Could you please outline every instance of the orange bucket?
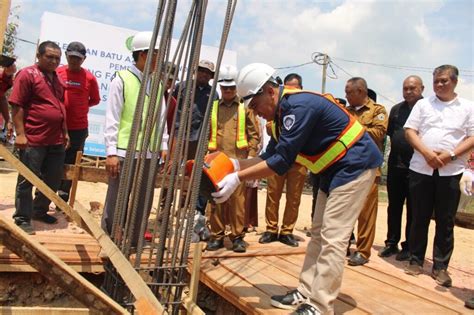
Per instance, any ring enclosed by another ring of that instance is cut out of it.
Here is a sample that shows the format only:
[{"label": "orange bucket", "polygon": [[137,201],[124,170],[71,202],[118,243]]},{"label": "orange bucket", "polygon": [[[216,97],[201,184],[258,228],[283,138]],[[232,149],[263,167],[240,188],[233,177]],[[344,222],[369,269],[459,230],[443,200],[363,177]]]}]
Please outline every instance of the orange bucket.
[{"label": "orange bucket", "polygon": [[[203,175],[201,179],[200,190],[200,195],[207,196],[209,200],[212,200],[210,194],[218,190],[217,184],[227,175],[234,172],[234,167],[232,162],[226,154],[222,152],[216,151],[205,156],[202,171],[203,171]],[[186,164],[186,172],[189,176],[194,165],[194,160],[189,160]]]}]

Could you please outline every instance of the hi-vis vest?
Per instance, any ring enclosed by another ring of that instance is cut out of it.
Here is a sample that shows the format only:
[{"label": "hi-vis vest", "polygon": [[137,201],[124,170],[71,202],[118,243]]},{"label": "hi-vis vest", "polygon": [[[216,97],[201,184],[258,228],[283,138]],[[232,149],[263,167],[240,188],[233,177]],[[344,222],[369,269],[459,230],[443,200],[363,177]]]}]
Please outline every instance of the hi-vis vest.
[{"label": "hi-vis vest", "polygon": [[[138,77],[129,70],[123,70],[116,73],[122,79],[123,85],[123,92],[124,102],[120,120],[118,135],[117,146],[120,149],[126,150],[128,146],[137,101],[141,83]],[[149,104],[149,96],[146,94],[143,111],[144,115],[147,112]],[[150,148],[155,148],[157,140],[153,131],[151,139]],[[140,130],[136,150],[139,150],[142,142],[143,134]],[[143,126],[145,122],[145,116],[142,119],[142,126],[141,130],[143,130]]]},{"label": "hi-vis vest", "polygon": [[[328,94],[322,95],[314,92],[304,91],[296,89],[290,89],[284,88],[282,95],[282,98],[288,95],[300,93],[304,92],[322,96],[332,102],[335,106],[339,106],[349,119],[349,123],[345,128],[323,153],[311,156],[300,153],[298,154],[296,160],[297,163],[304,166],[309,169],[312,173],[317,174],[325,170],[335,163],[343,157],[348,149],[361,138],[364,133],[364,127],[358,122],[356,118],[349,114],[343,107],[339,105],[332,95]],[[277,128],[275,120],[272,123],[272,133],[275,140],[278,141],[281,127]],[[281,126],[281,122],[277,123]]]},{"label": "hi-vis vest", "polygon": [[[246,131],[246,122],[245,107],[243,103],[244,102],[240,102],[238,108],[237,114],[238,116],[237,122],[236,145],[237,149],[246,149],[248,146]],[[213,151],[217,150],[217,136],[218,120],[218,116],[219,100],[215,100],[213,104],[211,115],[211,123],[210,138],[208,146],[208,150]]]}]

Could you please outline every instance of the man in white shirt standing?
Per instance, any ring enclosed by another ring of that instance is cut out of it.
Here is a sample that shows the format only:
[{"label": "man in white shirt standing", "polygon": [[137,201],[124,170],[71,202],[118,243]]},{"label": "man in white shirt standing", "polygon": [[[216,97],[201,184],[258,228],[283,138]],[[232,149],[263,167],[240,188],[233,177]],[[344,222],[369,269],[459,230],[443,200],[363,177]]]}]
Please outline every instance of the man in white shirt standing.
[{"label": "man in white shirt standing", "polygon": [[411,254],[410,262],[404,272],[413,275],[421,274],[427,245],[428,229],[431,217],[434,211],[436,226],[433,253],[433,262],[432,277],[440,286],[451,287],[452,281],[447,270],[454,246],[454,221],[460,196],[458,183],[462,175],[468,152],[474,147],[474,107],[471,101],[461,98],[454,92],[458,79],[458,69],[451,65],[444,65],[435,69],[433,73],[433,88],[436,95],[422,99],[417,102],[404,126],[407,140],[414,149],[414,153],[410,162],[409,189],[413,203],[413,214],[409,240],[409,246]]},{"label": "man in white shirt standing", "polygon": [[[111,83],[106,111],[106,117],[104,133],[107,157],[106,160],[106,168],[109,178],[108,183],[108,187],[101,224],[103,229],[110,235],[112,233],[112,229],[120,179],[120,172],[125,158],[131,131],[137,101],[144,70],[147,58],[153,58],[151,69],[155,66],[157,50],[149,51],[149,48],[152,36],[152,32],[139,32],[132,38],[132,55],[135,63],[127,70],[118,71]],[[141,198],[137,210],[137,218],[142,218],[145,210],[148,215],[152,205],[145,205],[145,198]],[[142,181],[147,181],[147,176],[155,176],[148,171],[150,166],[151,152],[149,151],[147,155],[145,176]],[[161,143],[161,150],[166,152],[168,139],[167,129],[164,127],[163,136]],[[148,84],[146,92],[144,112],[146,111],[149,105],[151,88],[151,84]],[[131,247],[137,247],[139,233],[135,233],[131,242]],[[135,224],[134,231],[138,231],[141,224],[141,219],[136,219]],[[150,146],[157,142],[156,136],[153,133]],[[164,117],[165,105],[161,105],[161,115]],[[143,138],[144,131],[140,130],[139,139]],[[142,191],[140,195],[145,196],[146,191]]]}]

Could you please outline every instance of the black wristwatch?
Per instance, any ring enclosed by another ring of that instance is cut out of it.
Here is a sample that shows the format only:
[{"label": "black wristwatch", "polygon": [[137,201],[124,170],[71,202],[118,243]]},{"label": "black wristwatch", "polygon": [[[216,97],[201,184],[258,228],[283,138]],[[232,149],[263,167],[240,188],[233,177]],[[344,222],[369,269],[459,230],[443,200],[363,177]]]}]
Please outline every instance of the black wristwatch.
[{"label": "black wristwatch", "polygon": [[449,152],[451,159],[451,161],[453,161],[457,160],[457,157],[455,153],[453,152],[455,151],[451,151]]}]

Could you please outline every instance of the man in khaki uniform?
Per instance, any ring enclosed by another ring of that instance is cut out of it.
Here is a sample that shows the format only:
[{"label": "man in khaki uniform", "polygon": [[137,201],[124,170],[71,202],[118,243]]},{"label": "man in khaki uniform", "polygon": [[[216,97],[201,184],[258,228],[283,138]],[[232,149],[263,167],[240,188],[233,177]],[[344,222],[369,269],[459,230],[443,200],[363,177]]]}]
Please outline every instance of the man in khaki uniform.
[{"label": "man in khaki uniform", "polygon": [[[303,188],[307,172],[307,168],[295,162],[287,173],[281,176],[276,174],[267,178],[267,195],[265,212],[266,224],[266,230],[259,239],[259,243],[269,243],[277,240],[289,246],[297,247],[298,243],[292,233],[298,217],[299,207]],[[298,89],[302,89],[302,79],[300,75],[293,73],[286,76],[284,82],[285,86]],[[279,205],[285,183],[286,181],[286,202],[282,225],[278,235]],[[267,123],[267,132],[272,137],[271,122]]]},{"label": "man in khaki uniform", "polygon": [[[219,151],[225,153],[231,158],[244,159],[257,156],[260,139],[258,129],[258,123],[253,112],[245,108],[237,95],[235,79],[237,72],[237,68],[230,66],[225,66],[221,71],[219,83],[222,97],[220,100],[214,101],[211,116],[211,128],[209,144],[209,151]],[[231,229],[230,239],[233,243],[232,250],[236,252],[246,252],[246,245],[243,239],[245,235],[244,230],[245,206],[245,182],[242,182],[229,199],[224,204],[212,205],[210,218],[211,232],[211,239],[208,243],[207,250],[215,250],[224,247],[223,242],[225,234],[225,226],[227,220],[230,225]]]},{"label": "man in khaki uniform", "polygon": [[[366,81],[363,78],[355,77],[348,80],[345,88],[346,98],[350,106],[347,108],[350,113],[354,115],[365,128],[380,150],[383,151],[383,144],[387,129],[388,123],[388,115],[383,105],[377,104],[368,96],[368,90]],[[378,201],[378,184],[380,180],[380,171],[378,168],[376,178],[368,194],[366,202],[358,218],[357,241],[356,240],[357,250],[350,258],[348,264],[354,266],[363,265],[368,262],[371,253],[371,249],[375,236],[375,231]]]}]

